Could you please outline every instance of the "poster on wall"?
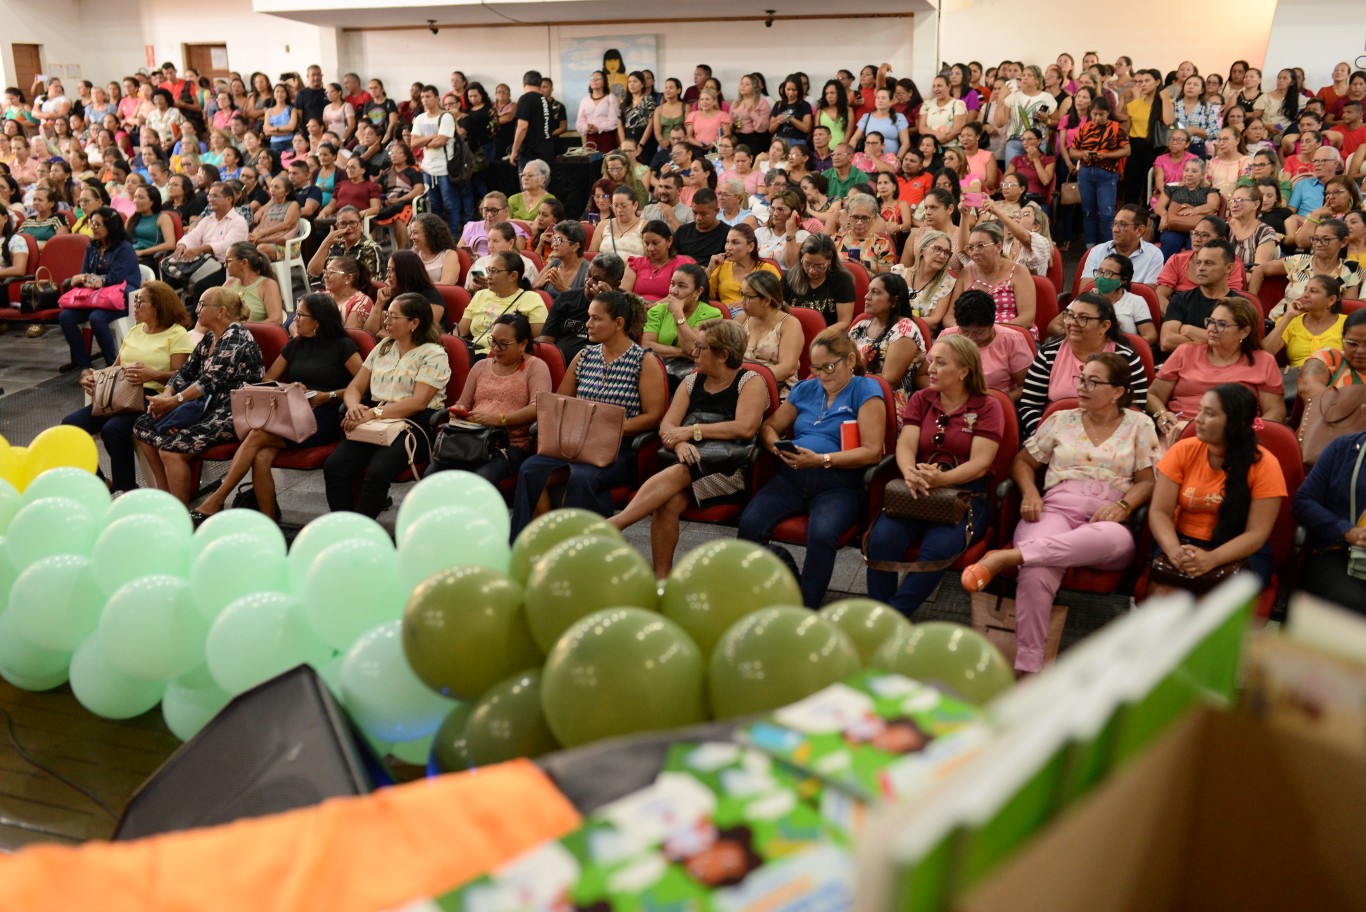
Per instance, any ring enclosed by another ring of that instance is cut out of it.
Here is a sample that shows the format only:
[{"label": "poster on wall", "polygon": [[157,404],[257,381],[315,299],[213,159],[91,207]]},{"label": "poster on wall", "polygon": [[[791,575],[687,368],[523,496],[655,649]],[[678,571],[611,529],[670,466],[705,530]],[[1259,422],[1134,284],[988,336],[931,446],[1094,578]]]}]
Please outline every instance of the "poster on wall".
[{"label": "poster on wall", "polygon": [[609,89],[616,95],[619,101],[625,97],[628,72],[640,70],[657,70],[657,48],[655,34],[599,36],[598,37],[562,38],[560,42],[561,76],[557,94],[563,99],[570,113],[571,124],[579,99],[587,95],[590,75],[595,70],[606,71]]}]

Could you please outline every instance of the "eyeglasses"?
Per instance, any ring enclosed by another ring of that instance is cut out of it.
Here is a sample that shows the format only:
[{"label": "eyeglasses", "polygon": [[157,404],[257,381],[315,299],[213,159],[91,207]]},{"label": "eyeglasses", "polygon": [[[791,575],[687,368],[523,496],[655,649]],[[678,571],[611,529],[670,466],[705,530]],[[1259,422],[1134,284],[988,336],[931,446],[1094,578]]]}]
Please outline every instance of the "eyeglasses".
[{"label": "eyeglasses", "polygon": [[1207,331],[1221,333],[1237,325],[1236,323],[1215,319],[1211,317],[1204,320],[1204,325]]},{"label": "eyeglasses", "polygon": [[326,276],[330,275],[335,276],[348,274],[342,270],[334,269],[324,269],[322,274]]},{"label": "eyeglasses", "polygon": [[925,248],[925,253],[936,253],[945,256],[951,256],[952,252],[951,248],[946,247],[939,245],[932,245]]},{"label": "eyeglasses", "polygon": [[1069,310],[1065,310],[1061,315],[1061,319],[1064,324],[1074,324],[1083,329],[1085,329],[1091,322],[1100,320],[1101,317],[1084,314],[1075,313]]},{"label": "eyeglasses", "polygon": [[1190,236],[1194,239],[1208,240],[1216,236],[1212,232],[1206,231],[1191,231]]},{"label": "eyeglasses", "polygon": [[1348,196],[1349,195],[1347,191],[1336,188],[1334,189],[1325,191],[1324,196],[1326,198],[1333,197]]},{"label": "eyeglasses", "polygon": [[846,362],[842,359],[819,365],[812,363],[810,366],[813,372],[831,375],[837,370],[840,365]]},{"label": "eyeglasses", "polygon": [[1310,238],[1311,245],[1324,245],[1338,241],[1337,236],[1323,237],[1314,236]]},{"label": "eyeglasses", "polygon": [[971,255],[995,246],[995,243],[979,243],[977,244],[971,244],[964,247],[964,251]]},{"label": "eyeglasses", "polygon": [[387,311],[383,314],[382,321],[388,323],[389,322],[402,319],[411,319],[406,317],[400,311]]},{"label": "eyeglasses", "polygon": [[1112,222],[1112,228],[1131,228],[1135,227],[1134,223],[1127,221],[1122,221],[1117,219]]},{"label": "eyeglasses", "polygon": [[850,222],[857,222],[864,223],[872,221],[873,217],[869,215],[851,215],[849,217]]},{"label": "eyeglasses", "polygon": [[486,216],[495,215],[504,209],[501,207],[484,207],[479,210],[482,215]]},{"label": "eyeglasses", "polygon": [[1121,273],[1117,271],[1106,268],[1098,268],[1094,274],[1097,277],[1101,277],[1109,279],[1121,278]]},{"label": "eyeglasses", "polygon": [[347,229],[358,227],[361,223],[358,221],[336,221],[336,226],[340,228]]},{"label": "eyeglasses", "polygon": [[512,340],[501,340],[491,339],[489,345],[492,350],[500,351],[504,351],[511,347],[514,343]]},{"label": "eyeglasses", "polygon": [[295,319],[314,319],[311,313],[301,310],[297,310],[295,315]]},{"label": "eyeglasses", "polygon": [[937,448],[944,445],[946,438],[946,430],[951,419],[949,415],[945,414],[940,414],[936,420],[936,424],[938,431],[932,438],[932,446]]},{"label": "eyeglasses", "polygon": [[815,263],[808,261],[802,260],[801,265],[803,269],[809,272],[823,272],[828,271],[830,267],[830,263]]},{"label": "eyeglasses", "polygon": [[1097,386],[1105,385],[1108,386],[1118,386],[1119,384],[1093,377],[1089,377],[1082,374],[1077,374],[1072,377],[1075,386],[1090,392],[1095,390]]},{"label": "eyeglasses", "polygon": [[1349,339],[1344,339],[1343,342],[1344,350],[1350,350],[1355,351],[1362,347],[1366,347],[1366,342]]}]

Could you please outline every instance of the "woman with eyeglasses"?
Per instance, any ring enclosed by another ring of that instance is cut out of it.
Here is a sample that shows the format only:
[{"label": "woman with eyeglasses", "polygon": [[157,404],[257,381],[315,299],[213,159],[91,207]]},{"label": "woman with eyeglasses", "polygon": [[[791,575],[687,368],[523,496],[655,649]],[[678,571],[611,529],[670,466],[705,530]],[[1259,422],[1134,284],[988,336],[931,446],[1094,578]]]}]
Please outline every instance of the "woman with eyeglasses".
[{"label": "woman with eyeglasses", "polygon": [[[160,394],[166,383],[185,363],[195,346],[187,330],[192,322],[179,297],[164,282],[152,281],[143,285],[132,297],[132,317],[136,322],[123,341],[113,365],[125,368],[125,381],[143,386],[144,396]],[[99,435],[109,456],[111,469],[110,486],[114,493],[137,489],[135,450],[132,428],[142,411],[94,418],[91,405],[86,405],[63,418],[62,423],[77,426],[94,435]],[[81,373],[80,382],[85,393],[93,395],[95,384],[93,371],[88,368]]]},{"label": "woman with eyeglasses", "polygon": [[1216,215],[1221,206],[1221,198],[1218,191],[1204,183],[1205,163],[1202,159],[1192,158],[1185,163],[1180,184],[1174,187],[1165,185],[1158,187],[1153,208],[1154,215],[1158,216],[1159,245],[1165,260],[1188,248],[1191,243],[1190,232],[1207,216]]},{"label": "woman with eyeglasses", "polygon": [[432,308],[434,320],[444,334],[451,329],[451,316],[445,305],[445,300],[433,283],[417,253],[411,250],[398,250],[391,256],[387,265],[384,284],[376,287],[375,305],[364,325],[364,329],[377,338],[383,337],[383,314],[392,300],[402,294],[417,294],[426,299]]},{"label": "woman with eyeglasses", "polygon": [[337,303],[346,328],[364,329],[371,318],[376,293],[371,277],[363,264],[353,257],[343,256],[329,260],[323,274],[324,288]]},{"label": "woman with eyeglasses", "polygon": [[1118,352],[1130,366],[1129,387],[1139,399],[1148,394],[1148,380],[1141,360],[1122,335],[1113,307],[1109,299],[1093,292],[1085,292],[1071,303],[1062,316],[1063,337],[1043,343],[1028,372],[1020,402],[1020,421],[1023,434],[1033,434],[1048,403],[1074,396],[1072,379],[1091,355],[1103,352]]},{"label": "woman with eyeglasses", "polygon": [[[997,322],[1008,323],[1028,328],[1037,341],[1039,335],[1035,326],[1036,296],[1033,280],[1027,269],[1015,261],[1005,258],[1002,251],[1004,231],[999,223],[988,221],[975,224],[976,215],[970,210],[964,214],[965,226],[969,227],[968,242],[963,251],[972,263],[958,276],[950,301],[970,288],[977,288],[990,294],[997,304]],[[946,325],[952,325],[951,313],[945,319]]]},{"label": "woman with eyeglasses", "polygon": [[564,219],[554,224],[553,228],[546,232],[550,239],[551,254],[545,261],[545,268],[539,272],[532,284],[533,288],[547,291],[556,302],[564,295],[572,294],[582,289],[587,279],[589,264],[584,255],[586,236],[582,226],[578,220]]},{"label": "woman with eyeglasses", "polygon": [[[372,350],[343,393],[344,413],[341,426],[344,434],[366,422],[378,419],[407,419],[423,429],[431,428],[442,406],[452,370],[429,304],[418,295],[406,294],[393,299],[384,314],[386,338]],[[428,460],[429,442],[426,433],[412,432],[400,435],[388,446],[343,439],[323,467],[327,500],[330,511],[354,511],[373,518],[383,511],[391,482],[411,464]]]},{"label": "woman with eyeglasses", "polygon": [[847,228],[835,234],[832,241],[839,253],[840,258],[863,266],[870,275],[875,276],[890,270],[897,260],[895,245],[887,235],[874,232],[874,223],[879,220],[879,205],[875,197],[862,193],[855,193],[845,200],[844,206]]},{"label": "woman with eyeglasses", "polygon": [[[1151,498],[1159,449],[1154,425],[1145,415],[1128,407],[1133,399],[1127,362],[1117,353],[1092,354],[1071,379],[1078,408],[1059,411],[1046,418],[1015,458],[1011,474],[1021,493],[1020,516],[1011,548],[991,551],[963,571],[961,583],[968,592],[982,591],[998,573],[1019,567],[1016,603],[1018,649],[1015,661],[1016,672],[1035,673],[1042,671],[1052,604],[1068,567],[1119,570],[1129,565],[1135,554],[1134,530],[1127,525],[1132,512]],[[1042,493],[1037,482],[1039,469],[1047,467]]]},{"label": "woman with eyeglasses", "polygon": [[[810,345],[812,376],[796,385],[783,405],[766,421],[760,431],[760,444],[779,460],[778,474],[752,496],[739,518],[738,538],[763,543],[783,519],[804,513],[808,518],[805,560],[801,577],[802,602],[812,610],[822,605],[833,571],[838,541],[857,521],[863,501],[863,472],[882,458],[886,425],[885,403],[879,383],[863,374],[863,366],[853,342],[842,328],[832,327],[820,333]],[[844,450],[840,428],[848,422],[857,422],[859,445]],[[790,443],[777,444],[790,434]]]},{"label": "woman with eyeglasses", "polygon": [[904,256],[911,261],[909,266],[903,266],[901,273],[906,280],[908,288],[908,297],[913,313],[923,319],[933,332],[942,326],[949,307],[949,297],[956,283],[949,268],[955,252],[950,235],[931,229],[922,229],[913,244],[908,242]]},{"label": "woman with eyeglasses", "polygon": [[465,288],[473,294],[490,286],[490,278],[487,273],[493,257],[497,254],[506,251],[511,251],[518,254],[522,261],[522,274],[531,284],[540,276],[534,261],[518,250],[516,226],[511,222],[499,222],[490,227],[488,234],[488,252],[474,261],[465,279]]},{"label": "woman with eyeglasses", "polygon": [[1154,160],[1152,185],[1155,191],[1154,199],[1162,193],[1162,188],[1173,187],[1182,183],[1186,165],[1190,162],[1202,158],[1190,151],[1190,135],[1185,129],[1173,129],[1167,143],[1167,149]]},{"label": "woman with eyeglasses", "polygon": [[1273,356],[1261,348],[1263,320],[1256,307],[1241,297],[1222,298],[1205,322],[1209,341],[1181,344],[1161,367],[1147,395],[1147,409],[1155,418],[1157,429],[1170,447],[1200,410],[1201,396],[1215,384],[1239,383],[1254,393],[1262,418],[1269,421],[1283,421],[1286,414],[1282,373]]},{"label": "woman with eyeglasses", "polygon": [[988,391],[977,346],[963,335],[950,335],[933,344],[928,354],[928,388],[915,392],[901,412],[902,426],[895,453],[899,474],[916,494],[927,494],[936,487],[955,486],[976,492],[961,522],[951,524],[882,515],[874,521],[867,540],[867,590],[870,597],[889,604],[904,615],[911,616],[937,587],[944,570],[909,572],[898,586],[898,572],[894,565],[903,561],[910,547],[919,544],[918,562],[949,560],[963,551],[969,541],[980,540],[986,533],[987,495],[991,468],[1005,429],[1006,416],[999,402]]},{"label": "woman with eyeglasses", "polygon": [[1259,219],[1260,199],[1258,188],[1250,185],[1236,187],[1228,202],[1230,239],[1234,246],[1235,252],[1249,276],[1257,266],[1270,262],[1279,255],[1279,237],[1274,229]]},{"label": "woman with eyeglasses", "polygon": [[529,222],[535,218],[540,205],[544,200],[556,198],[546,190],[550,176],[550,167],[543,161],[536,159],[528,162],[522,170],[520,178],[522,191],[509,197],[510,218]]},{"label": "woman with eyeglasses", "polygon": [[310,293],[300,300],[292,323],[295,333],[262,378],[263,382],[297,386],[307,391],[317,425],[315,433],[297,443],[261,429],[251,430],[243,440],[219,486],[190,514],[196,525],[226,507],[238,484],[250,473],[257,509],[267,516],[280,517],[271,467],[281,451],[288,449],[302,449],[334,443],[341,437],[342,395],[363,364],[358,347],[345,330],[337,304],[329,294]]},{"label": "woman with eyeglasses", "polygon": [[829,327],[845,331],[853,317],[856,297],[853,276],[843,265],[837,254],[837,249],[829,235],[812,233],[800,246],[797,266],[790,269],[783,275],[782,286],[783,297],[792,307],[807,307],[820,313]]},{"label": "woman with eyeglasses", "polygon": [[1349,229],[1344,221],[1332,217],[1315,225],[1306,224],[1306,228],[1312,228],[1312,236],[1308,239],[1311,253],[1291,255],[1256,266],[1248,280],[1248,292],[1254,295],[1258,294],[1267,276],[1284,276],[1287,281],[1285,296],[1268,314],[1268,319],[1277,320],[1291,304],[1302,297],[1307,283],[1312,277],[1320,275],[1330,276],[1342,282],[1344,295],[1351,296],[1361,287],[1362,275],[1355,262],[1345,259]]},{"label": "woman with eyeglasses", "polygon": [[525,266],[522,255],[512,249],[504,249],[490,255],[486,266],[487,286],[476,292],[460,320],[458,335],[471,345],[473,358],[488,355],[491,341],[490,333],[495,320],[504,313],[522,313],[531,323],[533,337],[539,334],[548,314],[547,309],[540,295],[530,289],[530,283],[525,277]]},{"label": "woman with eyeglasses", "polygon": [[1332,220],[1343,220],[1350,211],[1362,209],[1361,192],[1352,181],[1342,174],[1327,179],[1324,186],[1323,197],[1324,205],[1314,210],[1303,218],[1295,237],[1296,243],[1301,249],[1312,248],[1313,243],[1312,238],[1317,234],[1316,226]]}]

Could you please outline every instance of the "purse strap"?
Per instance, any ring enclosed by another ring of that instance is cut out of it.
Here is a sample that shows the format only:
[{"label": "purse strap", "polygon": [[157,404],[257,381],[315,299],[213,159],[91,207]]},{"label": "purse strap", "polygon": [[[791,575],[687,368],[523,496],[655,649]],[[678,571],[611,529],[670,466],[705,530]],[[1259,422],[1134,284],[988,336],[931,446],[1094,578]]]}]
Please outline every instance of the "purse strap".
[{"label": "purse strap", "polygon": [[[34,281],[40,284],[45,281],[49,284],[55,284],[52,275],[51,269],[46,266],[40,266],[35,269],[34,276]],[[46,280],[42,279],[45,273],[47,277]]]},{"label": "purse strap", "polygon": [[476,347],[480,341],[491,332],[493,327],[501,316],[505,315],[513,308],[523,295],[528,293],[526,289],[521,289],[518,294],[499,314],[480,335],[472,340],[473,343]]},{"label": "purse strap", "polygon": [[1366,441],[1359,445],[1359,451],[1352,474],[1349,498],[1351,515],[1351,520],[1355,525],[1360,519],[1360,515],[1357,511],[1357,501],[1356,497],[1357,485],[1364,458],[1366,458]]},{"label": "purse strap", "polygon": [[929,561],[885,561],[872,559],[868,555],[868,543],[871,535],[872,523],[863,535],[861,552],[866,566],[871,570],[891,572],[938,572],[948,569],[971,546],[974,529],[972,509],[972,500],[986,496],[980,492],[960,491],[958,497],[965,507],[965,531],[963,547],[956,553],[944,559]]}]

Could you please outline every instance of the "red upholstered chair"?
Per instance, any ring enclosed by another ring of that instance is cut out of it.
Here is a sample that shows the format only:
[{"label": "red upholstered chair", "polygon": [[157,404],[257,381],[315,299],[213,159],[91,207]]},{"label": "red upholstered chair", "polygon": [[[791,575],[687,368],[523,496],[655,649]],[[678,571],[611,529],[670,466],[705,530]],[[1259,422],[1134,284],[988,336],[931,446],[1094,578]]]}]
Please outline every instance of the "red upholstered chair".
[{"label": "red upholstered chair", "polygon": [[1050,280],[1045,277],[1033,275],[1031,277],[1035,287],[1036,309],[1034,324],[1040,340],[1048,339],[1048,326],[1058,315],[1058,304],[1057,291]]},{"label": "red upholstered chair", "polygon": [[268,370],[281,353],[289,338],[287,331],[281,326],[276,324],[260,322],[248,322],[244,324],[251,333],[261,350],[263,367]]},{"label": "red upholstered chair", "polygon": [[[657,433],[650,432],[637,435],[631,443],[636,455],[636,468],[635,477],[631,483],[613,488],[611,494],[615,506],[619,509],[625,505],[643,482],[656,470],[661,443]],[[667,372],[661,359],[652,353],[648,353],[642,364],[642,371],[654,369],[659,371],[667,391],[668,381]]]},{"label": "red upholstered chair", "polygon": [[452,326],[457,326],[470,302],[471,298],[469,292],[461,285],[448,285],[436,284],[436,288],[443,298],[448,314],[448,323]]},{"label": "red upholstered chair", "polygon": [[824,317],[818,312],[812,309],[803,307],[793,307],[790,312],[793,317],[797,319],[802,328],[804,339],[802,350],[800,355],[797,376],[798,380],[803,380],[810,376],[810,347],[816,336],[827,328]]},{"label": "red upholstered chair", "polygon": [[1063,262],[1061,254],[1056,245],[1051,245],[1051,254],[1050,263],[1047,271],[1046,276],[1053,285],[1056,291],[1063,289],[1065,283]]},{"label": "red upholstered chair", "polygon": [[171,209],[164,210],[168,213],[171,219],[173,228],[173,238],[175,243],[179,243],[184,233],[183,223],[178,212]]},{"label": "red upholstered chair", "polygon": [[17,310],[21,288],[24,281],[28,281],[40,263],[40,256],[37,242],[32,236],[21,233],[15,233],[26,243],[27,251],[26,267],[27,275],[7,278],[3,281],[8,293],[6,299],[11,306],[5,307],[0,307],[0,319],[9,318],[20,318],[17,313],[11,317],[6,311]]},{"label": "red upholstered chair", "polygon": [[538,272],[544,269],[544,262],[541,256],[532,250],[531,249],[519,251],[522,255],[530,259],[535,266]]},{"label": "red upholstered chair", "polygon": [[561,352],[554,343],[532,342],[530,349],[530,353],[546,363],[550,373],[552,390],[558,390],[566,371],[566,365]]},{"label": "red upholstered chair", "polygon": [[845,260],[841,260],[843,264],[853,276],[855,288],[855,304],[852,320],[856,318],[863,313],[866,294],[870,283],[870,276],[862,265]]},{"label": "red upholstered chair", "polygon": [[[1147,306],[1152,321],[1156,330],[1160,333],[1163,316],[1160,301],[1153,286],[1135,282],[1130,285],[1130,292],[1142,298]],[[1080,294],[1094,289],[1094,280],[1089,278],[1083,281]]]},{"label": "red upholstered chair", "polygon": [[456,279],[456,284],[463,286],[467,276],[473,264],[473,260],[469,252],[462,248],[457,247],[456,250],[459,262],[459,273]]},{"label": "red upholstered chair", "polygon": [[[86,235],[78,234],[55,235],[45,246],[36,259],[31,255],[29,261],[30,278],[40,266],[51,272],[51,279],[60,286],[64,281],[80,273],[89,239]],[[30,323],[54,323],[61,311],[55,307],[27,314],[20,314],[17,306],[19,290],[22,280],[10,284],[13,307],[0,308],[0,318]]]},{"label": "red upholstered chair", "polygon": [[1341,311],[1345,314],[1349,314],[1366,306],[1366,301],[1354,299],[1344,299],[1341,303]]},{"label": "red upholstered chair", "polygon": [[[682,520],[717,524],[735,524],[747,498],[723,500],[706,506],[690,506],[682,514]],[[752,362],[745,362],[743,367],[754,372],[763,379],[767,387],[768,397],[768,404],[763,413],[763,420],[767,420],[776,411],[780,404],[778,387],[770,369],[763,365]],[[753,491],[757,486],[758,460],[748,469],[746,490]]]},{"label": "red upholstered chair", "polygon": [[376,338],[364,329],[347,329],[348,336],[357,344],[362,361],[366,358],[377,344]]},{"label": "red upholstered chair", "polygon": [[1037,344],[1032,334],[1028,328],[1013,324],[1005,323],[995,324],[996,331],[1004,331],[1015,332],[1021,335],[1028,341],[1032,354],[1037,354]]},{"label": "red upholstered chair", "polygon": [[1265,277],[1256,297],[1259,303],[1259,307],[1264,317],[1282,300],[1286,293],[1288,281],[1284,275],[1273,275]]},{"label": "red upholstered chair", "polygon": [[1133,349],[1142,362],[1148,383],[1151,384],[1155,378],[1155,363],[1153,354],[1150,347],[1142,337],[1136,334],[1123,333],[1126,343]]},{"label": "red upholstered chair", "polygon": [[1070,297],[1074,298],[1081,293],[1081,287],[1083,279],[1082,273],[1087,259],[1094,246],[1088,246],[1083,252],[1078,262],[1074,273]]}]

